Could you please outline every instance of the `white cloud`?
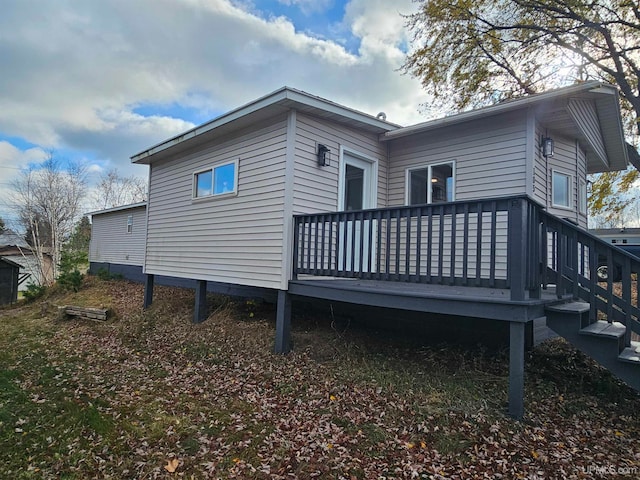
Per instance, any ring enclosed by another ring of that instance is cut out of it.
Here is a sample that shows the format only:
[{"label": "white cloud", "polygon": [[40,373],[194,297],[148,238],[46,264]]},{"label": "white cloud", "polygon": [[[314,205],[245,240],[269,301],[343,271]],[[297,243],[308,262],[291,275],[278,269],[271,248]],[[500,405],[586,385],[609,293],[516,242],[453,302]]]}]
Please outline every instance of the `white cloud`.
[{"label": "white cloud", "polygon": [[[217,115],[285,85],[298,88],[373,114],[384,109],[390,121],[406,124],[420,119],[418,104],[425,99],[418,83],[397,71],[403,60],[402,46],[407,38],[399,12],[408,12],[415,7],[410,0],[390,3],[382,0],[354,0],[347,4],[344,28],[360,39],[360,50],[354,55],[337,42],[300,33],[286,17],[262,19],[240,4],[225,0],[116,0],[108,2],[41,1],[13,2],[3,6],[3,14],[0,18],[0,63],[5,74],[0,76],[0,133],[23,138],[46,148],[88,151],[105,167],[130,168],[128,156],[193,126],[188,122],[167,116],[144,117],[133,112],[140,105],[159,104],[204,105],[204,110]],[[305,0],[285,0],[302,8],[312,4]]]},{"label": "white cloud", "polygon": [[42,149],[37,147],[29,148],[25,150],[21,150],[10,143],[6,141],[0,141],[0,215],[10,228],[15,228],[17,225],[17,218],[11,197],[11,184],[20,174],[21,169],[27,168],[32,164],[36,164],[41,162],[47,158],[48,153]]},{"label": "white cloud", "polygon": [[0,141],[0,167],[17,170],[26,167],[32,163],[39,163],[47,157],[48,153],[41,148],[37,147],[28,148],[27,150],[20,150],[12,144],[6,141]]}]

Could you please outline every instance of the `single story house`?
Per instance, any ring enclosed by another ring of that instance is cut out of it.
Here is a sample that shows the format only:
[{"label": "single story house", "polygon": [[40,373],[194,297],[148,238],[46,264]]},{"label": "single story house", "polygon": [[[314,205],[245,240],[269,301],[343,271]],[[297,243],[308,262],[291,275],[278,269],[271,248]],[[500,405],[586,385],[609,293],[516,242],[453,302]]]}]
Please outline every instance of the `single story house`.
[{"label": "single story house", "polygon": [[[432,313],[440,313],[509,322],[511,345],[510,384],[510,413],[521,417],[526,331],[533,321],[546,316],[553,327],[631,384],[640,388],[640,379],[629,334],[639,328],[637,306],[625,292],[619,299],[593,275],[595,258],[602,255],[628,272],[640,272],[640,263],[587,233],[587,174],[625,169],[629,159],[623,133],[616,87],[598,82],[587,82],[405,127],[386,121],[386,115],[372,116],[287,86],[131,157],[134,163],[150,165],[145,239],[135,246],[145,276],[145,306],[151,305],[155,278],[173,277],[196,282],[194,321],[206,319],[206,292],[212,285],[261,289],[277,296],[276,352],[289,351],[291,297],[304,297]],[[609,324],[622,324],[620,351],[602,353],[604,340],[583,342],[583,328],[599,329],[603,311]],[[141,206],[94,215],[94,219],[120,216],[120,225]],[[107,261],[107,257],[96,257],[104,238],[92,239],[92,262]],[[576,322],[570,333],[556,324]],[[121,264],[132,259],[131,254],[112,259]]]},{"label": "single story house", "polygon": [[114,274],[120,274],[133,280],[139,281],[143,280],[142,268],[144,260],[146,233],[146,202],[132,204],[88,213],[92,221],[89,253],[90,263],[90,273],[97,274],[102,270],[107,273]]}]

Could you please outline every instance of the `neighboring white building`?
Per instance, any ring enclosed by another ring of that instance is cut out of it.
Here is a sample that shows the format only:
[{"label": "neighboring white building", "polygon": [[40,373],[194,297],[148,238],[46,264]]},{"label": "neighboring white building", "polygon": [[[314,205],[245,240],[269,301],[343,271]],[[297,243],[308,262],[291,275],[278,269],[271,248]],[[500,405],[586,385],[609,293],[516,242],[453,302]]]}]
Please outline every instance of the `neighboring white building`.
[{"label": "neighboring white building", "polygon": [[0,256],[10,261],[20,265],[20,277],[18,287],[18,291],[22,292],[27,290],[29,285],[45,285],[53,281],[53,262],[51,256],[45,253],[40,261],[35,251],[29,245],[24,238],[11,230],[7,229],[0,233]]},{"label": "neighboring white building", "polygon": [[89,213],[92,219],[89,257],[90,261],[90,271],[95,274],[101,269],[113,273],[118,273],[128,276],[135,275],[141,279],[142,268],[144,264],[146,233],[146,202],[142,202]]}]

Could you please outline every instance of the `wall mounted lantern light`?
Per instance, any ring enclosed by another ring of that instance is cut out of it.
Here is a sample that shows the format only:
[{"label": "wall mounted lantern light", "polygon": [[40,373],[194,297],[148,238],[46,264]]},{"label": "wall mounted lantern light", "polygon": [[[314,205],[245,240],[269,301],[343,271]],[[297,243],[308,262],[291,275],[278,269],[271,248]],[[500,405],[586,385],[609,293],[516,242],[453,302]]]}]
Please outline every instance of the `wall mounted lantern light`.
[{"label": "wall mounted lantern light", "polygon": [[554,141],[551,137],[545,136],[541,138],[541,142],[542,154],[545,158],[552,157],[554,154]]},{"label": "wall mounted lantern light", "polygon": [[330,166],[330,149],[324,145],[318,143],[317,158],[318,162],[318,166]]}]

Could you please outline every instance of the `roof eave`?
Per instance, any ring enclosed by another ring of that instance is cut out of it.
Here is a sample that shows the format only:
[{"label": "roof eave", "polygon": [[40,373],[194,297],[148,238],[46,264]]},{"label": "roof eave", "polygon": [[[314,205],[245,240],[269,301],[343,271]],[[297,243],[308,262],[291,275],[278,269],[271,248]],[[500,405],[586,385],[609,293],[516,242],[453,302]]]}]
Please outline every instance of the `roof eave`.
[{"label": "roof eave", "polygon": [[452,125],[474,120],[499,114],[504,112],[517,110],[535,104],[556,98],[603,87],[608,88],[613,87],[598,81],[591,81],[580,84],[507,101],[493,105],[452,115],[447,117],[429,121],[383,133],[379,136],[381,141],[387,141]]},{"label": "roof eave", "polygon": [[138,202],[138,203],[119,206],[106,209],[89,212],[85,213],[85,215],[89,215],[91,216],[115,212],[133,209],[139,208],[148,206],[146,201],[144,202]]},{"label": "roof eave", "polygon": [[5,257],[1,256],[0,257],[0,261],[4,262],[12,266],[17,267],[19,268],[17,269],[23,268],[22,265],[19,264]]},{"label": "roof eave", "polygon": [[150,163],[150,157],[184,142],[270,106],[288,101],[338,115],[361,123],[379,130],[378,133],[400,128],[400,125],[384,121],[372,116],[313,95],[285,86],[269,94],[231,111],[179,135],[158,144],[130,157],[133,163],[145,164]]},{"label": "roof eave", "polygon": [[[615,118],[616,123],[613,127],[613,131],[608,135],[603,132],[608,168],[602,171],[612,171],[625,170],[628,166],[629,162],[629,158],[622,120],[620,113],[620,102],[618,89],[607,84],[600,87],[589,90],[595,94],[603,94],[603,102],[596,101],[596,108],[601,110],[603,115],[608,112],[610,117]],[[608,94],[612,99],[606,102]]]}]

